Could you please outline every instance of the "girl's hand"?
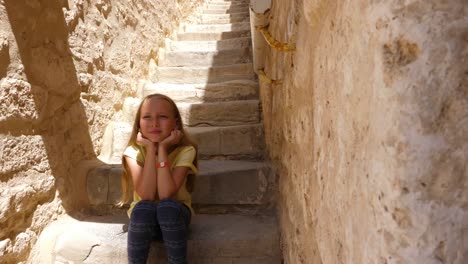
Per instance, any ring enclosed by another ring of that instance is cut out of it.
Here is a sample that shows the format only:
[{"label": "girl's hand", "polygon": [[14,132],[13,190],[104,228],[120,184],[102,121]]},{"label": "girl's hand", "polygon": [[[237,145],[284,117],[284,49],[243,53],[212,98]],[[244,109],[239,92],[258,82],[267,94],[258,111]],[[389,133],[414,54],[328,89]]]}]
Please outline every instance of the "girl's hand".
[{"label": "girl's hand", "polygon": [[169,136],[159,143],[160,145],[161,146],[167,148],[171,146],[179,143],[183,136],[183,134],[181,130],[173,130]]},{"label": "girl's hand", "polygon": [[155,144],[148,139],[144,137],[141,133],[142,132],[138,132],[136,140],[136,143],[141,146],[147,147],[149,146],[153,146],[151,145]]}]

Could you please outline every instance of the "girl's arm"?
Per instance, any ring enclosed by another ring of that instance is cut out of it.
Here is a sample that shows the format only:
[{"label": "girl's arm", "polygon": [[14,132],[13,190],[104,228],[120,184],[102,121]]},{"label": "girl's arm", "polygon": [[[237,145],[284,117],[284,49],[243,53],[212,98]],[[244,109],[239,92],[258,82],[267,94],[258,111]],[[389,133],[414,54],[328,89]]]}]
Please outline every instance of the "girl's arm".
[{"label": "girl's arm", "polygon": [[[186,177],[188,173],[189,169],[188,167],[176,167],[172,172],[170,169],[170,165],[162,168],[157,168],[158,172],[157,181],[158,194],[160,199],[164,199],[169,198],[175,195],[183,184]],[[158,150],[158,162],[168,162],[168,148],[174,144],[179,142],[183,135],[180,130],[174,130],[168,138],[163,141],[159,143]]]},{"label": "girl's arm", "polygon": [[128,157],[125,157],[133,181],[133,185],[136,193],[140,196],[142,200],[154,200],[155,198],[157,188],[156,165],[156,148],[153,143],[143,138],[139,132],[137,139],[137,143],[143,143],[140,145],[144,145],[146,149],[146,157],[143,165],[135,160]]}]

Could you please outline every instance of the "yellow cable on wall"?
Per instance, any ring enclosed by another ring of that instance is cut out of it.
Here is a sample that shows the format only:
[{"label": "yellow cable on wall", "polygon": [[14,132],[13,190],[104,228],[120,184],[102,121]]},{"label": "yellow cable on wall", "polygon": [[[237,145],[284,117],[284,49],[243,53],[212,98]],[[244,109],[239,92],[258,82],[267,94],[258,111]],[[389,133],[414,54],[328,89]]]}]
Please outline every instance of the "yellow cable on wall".
[{"label": "yellow cable on wall", "polygon": [[296,48],[294,44],[284,43],[282,43],[272,37],[268,30],[268,26],[256,26],[255,28],[262,33],[263,36],[266,41],[271,47],[275,49],[283,52],[287,52],[294,51]]}]

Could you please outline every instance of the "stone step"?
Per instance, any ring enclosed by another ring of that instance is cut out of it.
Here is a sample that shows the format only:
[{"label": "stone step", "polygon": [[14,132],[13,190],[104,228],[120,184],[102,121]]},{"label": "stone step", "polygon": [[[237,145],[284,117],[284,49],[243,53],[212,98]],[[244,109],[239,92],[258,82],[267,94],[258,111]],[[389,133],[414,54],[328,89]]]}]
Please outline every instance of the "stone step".
[{"label": "stone step", "polygon": [[[199,172],[196,179],[195,188],[192,194],[192,200],[193,204],[198,206],[217,205],[262,205],[266,206],[272,203],[274,192],[273,190],[275,183],[274,177],[265,163],[260,162],[233,160],[199,160]],[[92,206],[111,205],[115,205],[120,201],[121,195],[121,184],[122,166],[118,164],[112,165],[103,165],[93,168],[87,173],[86,184],[86,188],[89,201]]]},{"label": "stone step", "polygon": [[245,6],[241,7],[237,7],[230,9],[207,9],[203,10],[202,14],[227,14],[244,13],[248,13],[249,11],[249,10],[248,6]]},{"label": "stone step", "polygon": [[265,205],[271,203],[274,195],[272,190],[275,181],[272,174],[267,166],[262,162],[254,162],[234,160],[230,161],[216,160],[209,160],[205,161],[200,161],[200,170],[204,173],[200,173],[197,177],[193,197],[194,204],[203,205],[218,205],[222,204],[227,205]]},{"label": "stone step", "polygon": [[205,8],[208,9],[212,9],[212,8],[216,9],[222,7],[222,8],[237,7],[249,7],[249,3],[243,2],[208,2],[205,4]]},{"label": "stone step", "polygon": [[249,5],[250,4],[240,2],[238,3],[233,2],[229,3],[223,2],[222,3],[218,2],[219,3],[207,3],[206,8],[207,9],[225,9],[241,7],[248,7]]},{"label": "stone step", "polygon": [[248,30],[237,31],[225,32],[188,32],[178,33],[177,35],[177,39],[175,40],[182,41],[205,41],[222,40],[239,38],[250,37],[251,35],[250,29]]},{"label": "stone step", "polygon": [[[274,218],[269,216],[211,215],[194,215],[192,220],[188,242],[188,259],[195,264],[207,263],[214,264],[238,263],[255,264],[281,264],[280,238],[278,224]],[[128,216],[120,215],[89,216],[78,219],[66,215],[61,217],[44,229],[31,253],[31,263],[85,263],[122,264],[127,263],[127,240]],[[149,263],[166,263],[165,258],[167,258],[163,246],[158,242],[153,242],[150,250]]]},{"label": "stone step", "polygon": [[212,6],[208,7],[202,11],[202,14],[227,14],[243,12],[247,12],[250,10],[249,9],[248,5],[242,5],[238,6],[231,6],[227,8],[223,7]]},{"label": "stone step", "polygon": [[215,41],[217,40],[207,41],[173,41],[166,38],[166,50],[171,51],[217,51],[237,49],[250,48],[251,46],[251,37],[243,37],[241,38],[237,38]]},{"label": "stone step", "polygon": [[161,49],[158,65],[166,67],[169,66],[175,67],[186,66],[211,66],[226,65],[247,63],[252,62],[251,49],[249,48],[244,48],[242,49],[236,49],[216,51],[184,51],[170,52],[172,51],[165,52]]},{"label": "stone step", "polygon": [[233,80],[255,80],[256,76],[254,72],[252,63],[247,63],[243,64],[237,64],[225,66],[203,67],[157,67],[155,74],[152,79],[153,82],[160,82],[180,84],[193,83],[212,83],[223,82]]},{"label": "stone step", "polygon": [[250,23],[248,22],[239,22],[241,23],[223,24],[201,24],[185,25],[185,32],[204,32],[208,33],[219,32],[232,32],[239,31],[250,30]]},{"label": "stone step", "polygon": [[238,12],[240,13],[224,14],[205,14],[201,15],[201,19],[202,21],[206,19],[247,19],[246,23],[248,20],[249,22],[249,16],[250,16],[249,12]]},{"label": "stone step", "polygon": [[188,133],[192,136],[199,145],[199,158],[204,159],[214,158],[233,159],[252,159],[257,160],[263,158],[264,147],[263,132],[263,124],[254,124],[252,125],[245,125],[222,127],[191,127],[187,128]]},{"label": "stone step", "polygon": [[208,1],[205,3],[212,4],[249,4],[249,1],[239,0],[210,0],[212,1]]},{"label": "stone step", "polygon": [[181,114],[184,124],[191,127],[196,126],[231,126],[247,124],[258,124],[260,121],[259,100],[239,100],[237,101],[218,102],[206,103],[178,103],[179,110]]},{"label": "stone step", "polygon": [[242,22],[248,22],[249,20],[249,16],[245,16],[227,17],[222,17],[206,16],[202,16],[201,19],[200,24],[224,24]]},{"label": "stone step", "polygon": [[167,95],[175,101],[178,102],[190,102],[194,103],[235,100],[240,100],[257,99],[259,94],[258,89],[258,84],[256,81],[244,80],[234,80],[232,81],[209,84],[178,84],[156,83],[150,83],[143,86],[142,97],[149,95],[149,94],[160,93]]}]

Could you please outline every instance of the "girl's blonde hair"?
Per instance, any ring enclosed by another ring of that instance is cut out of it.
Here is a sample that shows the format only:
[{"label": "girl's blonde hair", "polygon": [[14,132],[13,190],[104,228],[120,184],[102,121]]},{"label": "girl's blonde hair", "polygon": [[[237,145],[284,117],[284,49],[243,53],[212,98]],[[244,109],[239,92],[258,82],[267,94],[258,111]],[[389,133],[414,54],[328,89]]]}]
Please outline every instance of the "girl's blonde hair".
[{"label": "girl's blonde hair", "polygon": [[[153,98],[165,100],[170,103],[170,104],[174,110],[174,116],[175,116],[178,129],[182,131],[183,135],[182,139],[178,144],[171,147],[168,151],[170,153],[176,148],[182,146],[193,146],[198,154],[197,144],[189,137],[184,128],[180,112],[175,103],[171,98],[165,95],[161,94],[152,94],[145,97],[141,102],[138,108],[134,122],[132,131],[127,147],[136,144],[136,140],[138,132],[140,128],[140,124],[141,110],[142,106],[145,101]],[[122,162],[123,170],[121,179],[122,187],[122,195],[121,200],[118,205],[121,206],[128,202],[131,196],[131,189],[132,182],[127,163],[124,156],[122,156]],[[192,192],[194,187],[195,175],[192,173],[187,175],[186,187],[189,192]],[[194,162],[195,167],[198,167],[198,160],[196,156]]]}]

